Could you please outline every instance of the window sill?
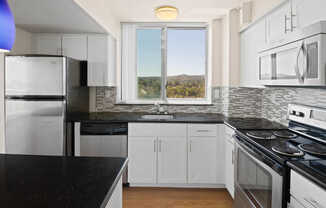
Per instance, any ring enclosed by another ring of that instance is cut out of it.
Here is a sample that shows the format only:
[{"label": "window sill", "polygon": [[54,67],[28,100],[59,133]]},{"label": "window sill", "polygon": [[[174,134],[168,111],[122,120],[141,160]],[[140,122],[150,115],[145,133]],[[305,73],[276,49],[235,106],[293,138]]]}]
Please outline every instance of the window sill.
[{"label": "window sill", "polygon": [[[184,106],[213,106],[215,105],[208,101],[178,101],[180,102],[173,101],[169,101],[167,102],[159,102],[160,105],[168,105],[179,106],[177,105]],[[117,102],[116,105],[153,105],[157,102],[149,101],[130,101],[126,102]]]}]

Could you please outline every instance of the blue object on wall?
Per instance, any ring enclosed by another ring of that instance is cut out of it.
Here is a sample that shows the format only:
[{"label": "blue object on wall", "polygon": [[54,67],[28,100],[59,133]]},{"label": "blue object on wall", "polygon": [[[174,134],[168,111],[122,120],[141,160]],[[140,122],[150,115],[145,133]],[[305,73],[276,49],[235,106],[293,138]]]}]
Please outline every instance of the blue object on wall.
[{"label": "blue object on wall", "polygon": [[0,52],[9,52],[12,48],[14,44],[15,40],[15,24],[13,15],[11,11],[8,3],[7,0],[0,0]]}]

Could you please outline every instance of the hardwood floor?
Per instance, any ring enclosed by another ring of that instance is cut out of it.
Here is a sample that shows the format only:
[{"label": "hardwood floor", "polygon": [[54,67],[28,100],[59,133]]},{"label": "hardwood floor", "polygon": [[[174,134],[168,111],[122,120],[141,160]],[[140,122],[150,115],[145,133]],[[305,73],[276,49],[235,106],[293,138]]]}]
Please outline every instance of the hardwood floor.
[{"label": "hardwood floor", "polygon": [[166,188],[135,188],[123,188],[123,207],[126,208],[232,208],[233,201],[231,197],[225,189],[188,189]]}]

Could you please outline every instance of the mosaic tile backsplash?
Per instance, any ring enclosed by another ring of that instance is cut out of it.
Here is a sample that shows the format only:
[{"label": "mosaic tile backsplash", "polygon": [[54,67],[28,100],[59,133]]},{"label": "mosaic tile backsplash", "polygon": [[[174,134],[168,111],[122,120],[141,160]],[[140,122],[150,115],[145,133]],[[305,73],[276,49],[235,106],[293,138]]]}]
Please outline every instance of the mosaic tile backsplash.
[{"label": "mosaic tile backsplash", "polygon": [[293,103],[322,107],[326,108],[326,88],[303,88],[273,87],[268,87],[263,90],[262,99],[262,117],[279,122],[283,124],[287,125],[286,117],[288,104]]},{"label": "mosaic tile backsplash", "polygon": [[[324,107],[326,108],[326,88],[306,88],[284,87],[251,88],[236,87],[217,87],[212,89],[212,105],[171,105],[165,106],[166,110],[171,113],[179,112],[182,113],[219,113],[231,117],[261,117],[287,125],[286,115],[288,104],[293,103]],[[154,113],[156,110],[155,106],[151,105],[122,105],[116,104],[116,88],[96,87],[96,112],[143,112]],[[214,90],[219,90],[218,96],[214,97]]]},{"label": "mosaic tile backsplash", "polygon": [[[182,113],[220,113],[228,116],[239,117],[261,117],[261,103],[262,89],[244,88],[234,88],[218,87],[212,89],[212,105],[172,105],[164,106],[168,112],[173,113],[177,112]],[[96,112],[144,112],[153,113],[156,111],[156,107],[153,105],[136,105],[116,104],[116,88],[97,87],[96,90],[96,105],[95,103]],[[214,94],[215,89],[219,91],[218,96],[214,98]]]}]

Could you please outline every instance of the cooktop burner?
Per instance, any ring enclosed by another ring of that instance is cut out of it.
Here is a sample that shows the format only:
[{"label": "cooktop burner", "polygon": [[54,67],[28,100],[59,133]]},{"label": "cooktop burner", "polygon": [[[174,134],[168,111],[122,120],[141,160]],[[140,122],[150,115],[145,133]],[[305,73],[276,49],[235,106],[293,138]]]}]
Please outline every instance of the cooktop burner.
[{"label": "cooktop burner", "polygon": [[303,151],[314,155],[322,156],[326,156],[326,146],[324,145],[319,144],[315,143],[311,143],[313,144],[301,144],[297,146]]},{"label": "cooktop burner", "polygon": [[289,143],[285,142],[286,143],[282,143],[273,147],[272,148],[273,151],[279,154],[290,157],[300,157],[304,156],[304,152],[300,150],[300,149]]},{"label": "cooktop burner", "polygon": [[257,139],[267,140],[268,139],[275,139],[275,137],[274,137],[272,132],[268,131],[250,131],[246,133],[247,135],[247,136]]},{"label": "cooktop burner", "polygon": [[274,131],[273,134],[278,137],[284,138],[288,138],[289,139],[297,137],[297,135],[289,131],[285,130],[281,131]]}]

